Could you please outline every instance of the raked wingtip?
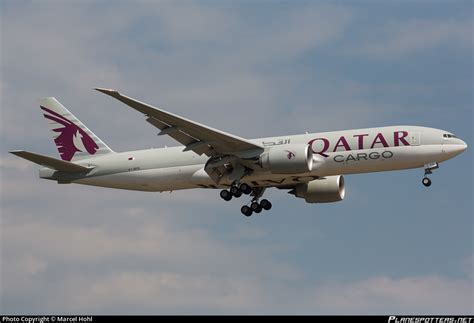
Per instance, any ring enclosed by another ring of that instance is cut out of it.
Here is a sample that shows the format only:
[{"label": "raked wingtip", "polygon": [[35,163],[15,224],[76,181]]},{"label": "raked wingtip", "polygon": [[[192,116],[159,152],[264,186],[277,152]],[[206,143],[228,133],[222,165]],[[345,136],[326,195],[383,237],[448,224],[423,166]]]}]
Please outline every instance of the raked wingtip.
[{"label": "raked wingtip", "polygon": [[96,90],[103,93],[110,95],[119,94],[119,92],[117,90],[104,88],[93,88]]}]

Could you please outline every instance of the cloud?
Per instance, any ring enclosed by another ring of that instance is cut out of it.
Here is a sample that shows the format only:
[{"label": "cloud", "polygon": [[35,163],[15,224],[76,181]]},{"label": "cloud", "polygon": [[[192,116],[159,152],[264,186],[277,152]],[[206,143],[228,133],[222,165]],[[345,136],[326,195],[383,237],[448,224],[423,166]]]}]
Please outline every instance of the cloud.
[{"label": "cloud", "polygon": [[28,169],[32,169],[34,168],[33,164],[29,163],[18,163],[18,159],[17,158],[13,158],[9,155],[2,155],[4,156],[0,156],[0,168],[1,172],[10,171],[24,171]]},{"label": "cloud", "polygon": [[[93,226],[73,224],[74,214],[68,214],[69,220],[57,223],[38,212],[28,221],[12,221],[8,218],[18,218],[21,214],[9,214],[2,226],[2,288],[4,312],[46,313],[50,312],[73,313],[82,312],[99,313],[261,313],[271,308],[274,313],[377,313],[400,312],[417,314],[468,313],[472,310],[472,277],[452,278],[436,275],[393,278],[385,275],[352,280],[310,281],[307,276],[275,259],[275,250],[255,246],[250,250],[236,242],[250,238],[259,240],[268,234],[260,229],[238,230],[229,241],[217,237],[205,229],[188,229],[173,223],[172,218],[180,215],[176,211],[168,215],[162,209],[159,215],[152,216],[149,209],[114,209],[113,216],[92,214],[93,205],[79,211],[83,216],[96,218]],[[114,218],[114,226],[108,223]]]},{"label": "cloud", "polygon": [[396,59],[404,56],[418,53],[434,49],[438,47],[459,47],[468,49],[472,47],[472,21],[467,19],[453,20],[414,19],[406,21],[393,21],[389,22],[383,27],[380,30],[370,33],[367,40],[362,42],[359,52],[372,58],[387,59]]},{"label": "cloud", "polygon": [[[268,235],[263,228],[258,229],[240,224],[235,228],[231,225],[227,234],[218,234],[211,229],[216,222],[229,219],[227,211],[205,212],[209,208],[215,209],[216,196],[214,191],[199,190],[163,195],[146,194],[73,185],[60,186],[51,182],[44,182],[34,179],[33,167],[10,170],[2,184],[1,207],[1,265],[0,269],[1,300],[0,307],[4,313],[47,313],[51,312],[72,313],[223,313],[255,310],[269,303],[258,301],[263,297],[266,281],[280,282],[294,279],[298,274],[293,266],[279,262],[270,255],[281,250],[277,242],[270,246],[256,244],[260,239]],[[246,242],[251,239],[255,242],[249,250]]]},{"label": "cloud", "polygon": [[131,308],[134,313],[175,313],[192,312],[197,313],[209,311],[211,305],[221,313],[232,312],[255,306],[261,297],[261,286],[251,278],[247,279],[240,277],[217,277],[209,274],[197,275],[161,272],[128,271],[130,272],[115,272],[96,280],[92,280],[88,277],[74,277],[66,283],[65,288],[61,291],[65,295],[72,295],[71,302],[66,304],[59,298],[55,298],[56,304],[52,304],[54,308],[60,307],[72,311],[86,311],[101,312],[105,309],[117,313],[128,313],[120,309]]},{"label": "cloud", "polygon": [[[472,302],[472,278],[469,274],[470,257],[462,263],[465,274],[456,279],[440,275],[401,276],[397,278],[382,274],[365,278],[335,279],[324,273],[322,281],[281,258],[286,248],[290,254],[297,246],[288,241],[281,241],[267,228],[269,223],[242,223],[240,216],[234,225],[225,212],[214,214],[200,213],[208,208],[199,205],[199,198],[187,199],[194,194],[205,200],[214,192],[191,191],[173,198],[149,199],[152,195],[71,185],[59,190],[57,184],[46,185],[38,180],[32,180],[29,172],[17,173],[4,187],[14,188],[2,197],[2,264],[1,268],[2,310],[9,313],[47,313],[51,312],[72,313],[83,312],[99,314],[110,313],[279,313],[385,313],[389,312],[422,313],[436,313],[440,312],[468,313]],[[215,232],[212,227],[216,221],[222,222],[226,218],[224,232]],[[25,199],[35,206],[34,210],[24,203]],[[192,218],[198,218],[196,223],[190,222]],[[317,253],[309,256],[318,257]]]},{"label": "cloud", "polygon": [[[143,312],[147,313],[216,311],[222,312],[256,308],[262,306],[263,282],[267,280],[285,280],[290,270],[285,272],[286,265],[278,266],[282,270],[270,270],[276,265],[268,258],[262,261],[262,251],[259,247],[249,250],[225,242],[212,236],[208,231],[201,229],[185,229],[173,223],[162,208],[159,214],[151,217],[149,210],[114,208],[114,226],[101,221],[102,216],[92,213],[94,206],[87,206],[79,210],[69,210],[68,220],[58,222],[43,215],[43,211],[37,212],[27,221],[18,221],[18,217],[25,219],[25,215],[10,213],[4,217],[2,228],[2,276],[3,312],[26,312],[34,313],[63,311],[67,313],[82,312],[102,313],[111,312],[116,313]],[[95,219],[94,226],[77,225],[71,220],[76,212]],[[54,207],[64,209],[67,202],[59,201]],[[173,216],[179,215],[174,209]],[[46,297],[38,297],[40,293]]]},{"label": "cloud", "polygon": [[265,65],[290,59],[298,59],[302,55],[310,53],[313,50],[337,41],[343,37],[347,31],[353,19],[353,14],[351,9],[347,7],[327,6],[320,6],[314,5],[293,8],[286,14],[276,18],[270,19],[259,26],[255,25],[250,25],[245,27],[245,36],[250,36],[243,39],[242,45],[240,49],[237,53],[239,57],[244,56],[247,60],[251,58],[253,65]]},{"label": "cloud", "polygon": [[334,283],[325,285],[316,291],[311,299],[311,304],[329,313],[364,313],[379,314],[396,313],[419,314],[468,314],[472,312],[474,301],[473,292],[473,280],[464,278],[451,278],[434,275],[426,276],[394,278],[386,276],[375,277],[359,281]]},{"label": "cloud", "polygon": [[[352,17],[351,9],[328,6],[304,6],[278,13],[267,21],[248,19],[245,11],[227,7],[159,4],[147,5],[139,4],[130,10],[129,6],[97,7],[87,3],[80,5],[57,4],[53,11],[34,3],[6,9],[3,35],[4,51],[2,66],[5,77],[4,115],[1,130],[9,142],[27,139],[35,146],[44,145],[45,136],[33,139],[21,124],[28,123],[30,132],[46,134],[39,112],[35,112],[38,97],[57,96],[61,102],[93,129],[100,125],[99,135],[105,134],[115,142],[118,150],[157,146],[152,127],[143,127],[143,119],[117,102],[90,91],[93,86],[115,87],[127,94],[212,126],[247,137],[265,136],[271,128],[277,129],[284,121],[268,112],[282,104],[279,97],[287,94],[288,83],[275,82],[287,73],[286,69],[268,74],[263,67],[280,63],[284,67],[302,55],[342,37]],[[145,129],[139,144],[126,132],[117,129]],[[113,122],[103,123],[104,118],[94,118],[99,114],[114,115]],[[246,133],[241,133],[243,123],[248,125]],[[88,16],[88,24],[83,23],[83,16]],[[260,121],[270,118],[270,123]]]},{"label": "cloud", "polygon": [[[272,251],[256,247],[251,250],[212,235],[209,231],[201,229],[188,229],[175,225],[162,210],[159,216],[150,216],[150,210],[132,209],[116,210],[114,214],[115,223],[112,227],[98,217],[94,227],[76,225],[69,221],[57,224],[36,213],[36,219],[25,222],[3,223],[2,287],[4,310],[16,312],[42,313],[54,312],[69,313],[85,312],[98,314],[107,313],[262,313],[271,308],[273,313],[380,313],[401,312],[414,314],[469,313],[472,309],[472,277],[451,278],[438,275],[394,277],[384,275],[352,280],[312,281],[305,275],[276,260]],[[233,238],[235,242],[249,239],[249,235],[240,229]],[[259,239],[268,233],[250,229],[251,239]],[[81,213],[88,214],[91,210],[83,209]]]}]

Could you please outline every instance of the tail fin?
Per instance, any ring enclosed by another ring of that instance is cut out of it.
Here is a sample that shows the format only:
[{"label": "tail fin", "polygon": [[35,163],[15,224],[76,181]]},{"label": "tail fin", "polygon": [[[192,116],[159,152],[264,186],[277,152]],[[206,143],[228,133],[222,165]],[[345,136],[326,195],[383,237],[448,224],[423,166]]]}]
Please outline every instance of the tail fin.
[{"label": "tail fin", "polygon": [[53,97],[48,97],[40,100],[40,106],[52,132],[54,141],[57,147],[62,160],[69,161],[83,159],[93,155],[105,153],[112,153],[113,151],[91,131],[59,102]]}]

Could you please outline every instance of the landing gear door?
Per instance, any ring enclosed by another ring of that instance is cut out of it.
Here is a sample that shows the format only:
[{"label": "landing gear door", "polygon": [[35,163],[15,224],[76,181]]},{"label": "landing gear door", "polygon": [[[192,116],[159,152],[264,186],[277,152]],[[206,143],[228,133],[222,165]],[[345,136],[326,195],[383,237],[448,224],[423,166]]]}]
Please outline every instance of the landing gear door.
[{"label": "landing gear door", "polygon": [[420,144],[420,133],[418,132],[411,132],[409,135],[409,137],[410,145],[415,146],[419,146]]}]

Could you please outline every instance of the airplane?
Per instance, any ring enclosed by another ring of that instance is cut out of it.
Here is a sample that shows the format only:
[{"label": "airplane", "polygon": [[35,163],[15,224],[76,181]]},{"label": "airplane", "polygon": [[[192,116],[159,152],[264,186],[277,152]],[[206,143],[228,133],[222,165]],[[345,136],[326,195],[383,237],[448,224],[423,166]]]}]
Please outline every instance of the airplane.
[{"label": "airplane", "polygon": [[272,209],[272,202],[262,198],[266,189],[273,187],[284,190],[308,203],[326,203],[342,201],[345,196],[345,184],[344,175],[350,174],[424,168],[423,185],[429,187],[432,183],[428,176],[443,162],[456,156],[467,149],[467,144],[450,132],[432,128],[416,126],[393,126],[262,138],[249,140],[209,127],[139,101],[111,89],[97,88],[95,89],[114,98],[143,114],[147,122],[159,129],[158,135],[168,135],[184,146],[122,152],[115,152],[101,140],[58,101],[53,97],[40,99],[40,109],[47,120],[61,159],[21,150],[9,152],[44,167],[39,170],[39,178],[57,181],[60,185],[72,183],[128,190],[159,192],[199,188],[220,189],[220,197],[226,201],[246,195],[250,196],[251,200],[240,209],[245,216]]}]

